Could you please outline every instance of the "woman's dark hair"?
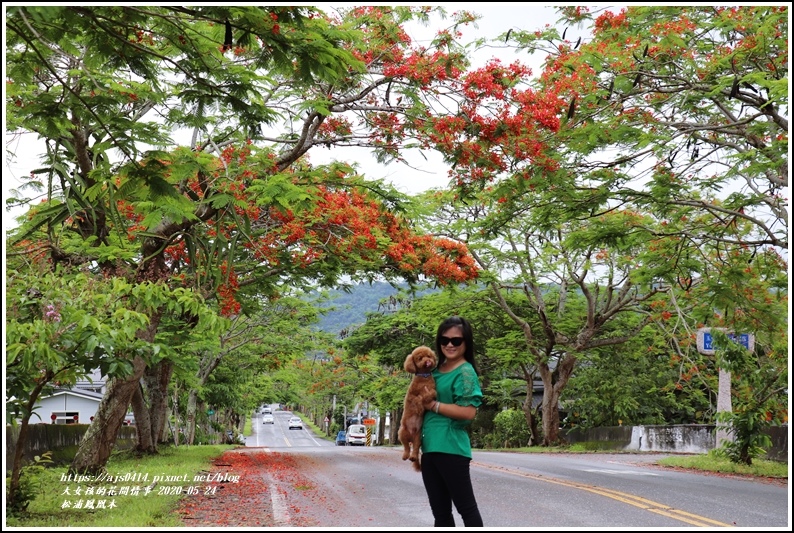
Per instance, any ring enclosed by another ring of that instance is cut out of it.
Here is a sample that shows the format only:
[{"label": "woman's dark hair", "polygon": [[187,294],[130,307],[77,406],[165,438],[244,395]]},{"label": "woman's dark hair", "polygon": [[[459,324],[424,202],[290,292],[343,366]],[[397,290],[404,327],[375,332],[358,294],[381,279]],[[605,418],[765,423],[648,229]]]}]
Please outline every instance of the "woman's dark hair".
[{"label": "woman's dark hair", "polygon": [[441,347],[441,338],[446,331],[453,327],[460,327],[462,332],[465,344],[465,348],[464,359],[474,367],[476,373],[480,375],[475,362],[475,349],[472,328],[468,321],[459,316],[451,316],[442,322],[438,328],[435,343],[436,352],[439,359],[438,364],[439,368],[446,358]]}]

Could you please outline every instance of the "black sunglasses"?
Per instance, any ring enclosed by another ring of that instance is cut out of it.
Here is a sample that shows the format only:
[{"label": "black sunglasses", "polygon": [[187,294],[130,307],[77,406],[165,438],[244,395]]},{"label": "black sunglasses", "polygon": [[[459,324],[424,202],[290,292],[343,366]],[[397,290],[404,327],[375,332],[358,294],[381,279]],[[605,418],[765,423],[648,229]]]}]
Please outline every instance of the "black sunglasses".
[{"label": "black sunglasses", "polygon": [[464,337],[457,337],[451,338],[443,336],[439,338],[441,346],[445,346],[450,343],[455,347],[460,346],[464,341]]}]

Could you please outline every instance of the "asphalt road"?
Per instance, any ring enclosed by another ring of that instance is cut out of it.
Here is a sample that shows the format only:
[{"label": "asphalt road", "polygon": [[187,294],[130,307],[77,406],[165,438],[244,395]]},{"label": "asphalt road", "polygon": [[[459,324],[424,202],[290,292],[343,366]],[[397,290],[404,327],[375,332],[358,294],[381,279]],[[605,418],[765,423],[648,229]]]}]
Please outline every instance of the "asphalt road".
[{"label": "asphalt road", "polygon": [[303,447],[331,446],[334,444],[315,434],[308,428],[300,429],[289,429],[288,424],[289,417],[295,416],[290,411],[274,410],[272,414],[274,419],[274,424],[263,424],[262,414],[256,414],[252,419],[252,434],[246,438],[246,447],[255,447],[284,448]]},{"label": "asphalt road", "polygon": [[[714,528],[729,527],[791,530],[791,511],[788,487],[740,478],[679,471],[653,465],[654,461],[669,454],[526,454],[503,452],[475,451],[471,471],[475,491],[486,528],[527,527],[535,528],[584,529],[600,528],[619,529],[658,528],[666,530],[689,527]],[[271,493],[280,495],[271,510],[278,519],[274,526],[311,525],[323,527],[383,527],[424,528],[432,526],[433,520],[419,474],[401,459],[401,447],[340,447],[307,429],[289,430],[286,423],[291,413],[275,411],[275,424],[261,424],[261,414],[254,417],[254,432],[247,440],[246,452],[284,454],[296,460],[295,483],[284,483]]]}]

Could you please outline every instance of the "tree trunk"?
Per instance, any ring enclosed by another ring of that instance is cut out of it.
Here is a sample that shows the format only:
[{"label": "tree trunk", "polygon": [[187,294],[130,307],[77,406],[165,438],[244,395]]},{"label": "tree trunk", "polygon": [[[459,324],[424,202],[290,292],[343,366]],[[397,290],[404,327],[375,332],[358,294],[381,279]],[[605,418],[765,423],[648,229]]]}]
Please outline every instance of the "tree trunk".
[{"label": "tree trunk", "polygon": [[[166,419],[164,421],[165,428],[168,429],[170,436],[170,440],[173,440],[175,447],[185,443],[184,438],[180,439],[178,427],[179,413],[178,394],[178,390],[175,386],[172,392],[171,406],[166,415]],[[175,422],[173,425],[171,421],[172,416]],[[176,425],[177,429],[174,429]]]},{"label": "tree trunk", "polygon": [[396,436],[397,430],[394,428],[397,428],[396,415],[396,410],[392,409],[389,413],[390,422],[389,429],[389,444],[391,445],[396,443]]},{"label": "tree trunk", "polygon": [[164,431],[165,417],[167,409],[167,401],[168,387],[173,370],[173,364],[165,360],[161,360],[152,367],[148,368],[144,374],[144,380],[149,401],[151,422],[151,432],[155,447],[155,451],[158,444],[164,441]]},{"label": "tree trunk", "polygon": [[147,365],[141,356],[136,356],[133,360],[133,373],[125,378],[118,378],[111,380],[107,390],[99,405],[95,418],[89,427],[80,444],[76,454],[69,468],[69,474],[96,475],[103,471],[112,451],[129,406],[136,389],[140,387],[139,381]]},{"label": "tree trunk", "polygon": [[398,437],[398,432],[403,412],[402,413],[402,408],[398,408],[393,411],[394,416],[392,420],[390,420],[390,444],[401,444]]},{"label": "tree trunk", "polygon": [[[83,438],[69,468],[69,473],[75,474],[96,475],[104,470],[114,446],[129,406],[148,365],[142,356],[137,355],[132,360],[133,371],[128,377],[112,379],[104,396],[100,402],[95,418]],[[137,271],[136,282],[156,282],[168,280],[169,272],[165,262],[160,239],[150,237],[145,239],[141,251],[143,257],[148,257]],[[150,322],[145,328],[137,332],[137,338],[153,344],[162,318],[162,310],[150,311]],[[161,232],[165,228],[154,228],[153,233]]]},{"label": "tree trunk", "polygon": [[21,511],[26,508],[28,502],[24,502],[22,496],[19,491],[21,471],[24,454],[24,446],[26,445],[29,426],[29,416],[22,419],[18,437],[15,445],[13,461],[12,471],[7,498],[7,509],[14,511]]},{"label": "tree trunk", "polygon": [[150,412],[145,402],[142,386],[139,383],[135,390],[131,402],[132,410],[135,418],[135,422],[137,441],[135,449],[141,453],[156,453],[156,447],[151,430],[151,425]]},{"label": "tree trunk", "polygon": [[553,446],[561,444],[559,434],[559,413],[558,409],[559,393],[553,388],[544,389],[544,394],[542,408],[542,415],[543,435],[542,446]]},{"label": "tree trunk", "polygon": [[532,407],[534,391],[533,388],[533,379],[531,379],[527,386],[527,392],[522,407],[530,432],[530,438],[527,444],[529,446],[535,446],[539,445],[541,441],[538,429],[537,417]]},{"label": "tree trunk", "polygon": [[195,438],[195,434],[198,392],[199,388],[203,387],[211,374],[220,363],[222,359],[222,354],[212,357],[202,357],[199,363],[199,369],[196,376],[198,380],[198,385],[189,391],[188,401],[186,413],[186,421],[188,436],[188,444],[192,445]]},{"label": "tree trunk", "polygon": [[385,416],[381,416],[377,428],[377,441],[378,445],[383,445],[385,436]]},{"label": "tree trunk", "polygon": [[528,444],[531,446],[536,446],[540,445],[542,441],[540,433],[540,430],[538,426],[540,418],[540,406],[532,410],[531,415],[530,430],[533,440]]},{"label": "tree trunk", "polygon": [[566,443],[559,435],[559,398],[569,380],[576,362],[576,357],[570,352],[560,358],[556,368],[553,373],[545,362],[537,366],[544,385],[542,408],[543,446],[552,446]]},{"label": "tree trunk", "polygon": [[187,442],[188,446],[194,444],[196,424],[196,418],[198,399],[198,393],[197,389],[191,389],[188,394],[188,397],[186,409]]},{"label": "tree trunk", "polygon": [[50,370],[46,370],[44,375],[37,380],[36,385],[32,391],[25,406],[25,416],[21,417],[20,430],[15,444],[11,477],[7,497],[7,509],[23,511],[29,503],[22,500],[23,495],[20,494],[20,481],[21,471],[29,429],[29,421],[33,412],[33,408],[43,389],[54,377],[56,373]]}]

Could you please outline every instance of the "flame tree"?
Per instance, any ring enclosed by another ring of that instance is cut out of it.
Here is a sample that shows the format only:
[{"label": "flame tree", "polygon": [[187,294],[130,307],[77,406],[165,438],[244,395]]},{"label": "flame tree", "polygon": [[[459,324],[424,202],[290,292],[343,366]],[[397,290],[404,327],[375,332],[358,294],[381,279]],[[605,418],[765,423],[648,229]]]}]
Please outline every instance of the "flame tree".
[{"label": "flame tree", "polygon": [[[686,361],[681,373],[695,374],[702,363],[694,347],[695,329],[704,325],[763,331],[765,351],[780,369],[785,358],[776,339],[785,338],[786,262],[780,252],[788,247],[788,39],[787,6],[700,7],[652,7],[593,13],[582,7],[560,8],[562,26],[535,30],[514,28],[490,44],[543,56],[543,66],[536,79],[518,60],[508,65],[496,60],[465,78],[462,104],[447,117],[436,117],[426,139],[450,162],[454,191],[438,192],[438,231],[465,242],[483,268],[497,303],[525,334],[529,363],[537,369],[544,382],[543,438],[546,445],[558,441],[557,398],[575,368],[576,360],[592,348],[621,342],[621,335],[609,334],[608,322],[620,313],[635,312],[644,317],[638,328],[655,323],[670,335],[671,360]],[[587,309],[577,324],[561,321],[570,289],[586,296]],[[506,292],[522,293],[535,312],[525,317],[510,307]],[[565,38],[575,26],[589,24],[591,34]]]},{"label": "flame tree", "polygon": [[[376,150],[381,158],[399,160],[416,122],[436,113],[431,108],[467,63],[454,39],[456,25],[474,20],[464,12],[427,47],[413,45],[399,25],[413,18],[427,19],[429,10],[414,8],[356,8],[332,17],[310,7],[17,6],[7,10],[7,130],[17,134],[36,133],[47,151],[31,173],[29,186],[41,193],[44,200],[30,208],[10,237],[9,247],[29,254],[28,260],[89,272],[94,276],[189,290],[222,316],[234,317],[249,310],[257,298],[277,298],[282,287],[328,286],[344,275],[356,280],[373,276],[454,283],[476,278],[477,269],[463,244],[420,234],[403,214],[405,198],[380,183],[365,180],[348,164],[313,165],[308,156],[311,149],[358,145]],[[162,437],[167,385],[173,372],[174,358],[136,351],[119,351],[108,355],[127,361],[133,370],[125,377],[113,379],[70,469],[76,472],[97,472],[104,467],[126,410],[144,382],[145,401],[133,401],[139,420],[138,446],[152,453]],[[147,343],[197,326],[199,315],[187,309],[164,320],[165,307],[153,306],[137,336]],[[190,133],[190,141],[180,144],[174,140],[180,131]]]}]

